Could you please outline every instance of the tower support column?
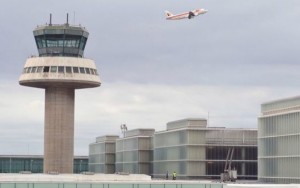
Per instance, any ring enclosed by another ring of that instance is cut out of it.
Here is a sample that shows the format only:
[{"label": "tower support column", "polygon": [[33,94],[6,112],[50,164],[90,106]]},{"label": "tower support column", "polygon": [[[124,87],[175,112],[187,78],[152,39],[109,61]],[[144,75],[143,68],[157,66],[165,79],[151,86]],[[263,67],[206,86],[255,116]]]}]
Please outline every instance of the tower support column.
[{"label": "tower support column", "polygon": [[44,173],[50,172],[67,173],[73,173],[73,166],[74,144],[74,105],[75,91],[73,88],[53,87],[49,87],[45,89],[45,122],[44,137]]}]

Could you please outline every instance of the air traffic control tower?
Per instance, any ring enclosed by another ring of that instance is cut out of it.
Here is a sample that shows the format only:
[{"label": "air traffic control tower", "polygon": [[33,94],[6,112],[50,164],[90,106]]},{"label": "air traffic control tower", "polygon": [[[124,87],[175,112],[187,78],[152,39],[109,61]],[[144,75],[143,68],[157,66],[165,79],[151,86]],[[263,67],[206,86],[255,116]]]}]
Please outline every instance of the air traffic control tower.
[{"label": "air traffic control tower", "polygon": [[100,79],[94,61],[90,59],[83,58],[84,51],[89,33],[84,27],[78,26],[72,26],[68,24],[68,17],[66,24],[57,25],[52,23],[50,14],[50,24],[42,26],[38,26],[33,32],[38,50],[39,57],[32,57],[27,59],[22,74],[19,79],[19,85],[45,89],[45,104],[44,137],[44,173],[54,172],[61,173],[73,173],[74,137],[74,109],[75,89],[91,88],[100,86]]}]

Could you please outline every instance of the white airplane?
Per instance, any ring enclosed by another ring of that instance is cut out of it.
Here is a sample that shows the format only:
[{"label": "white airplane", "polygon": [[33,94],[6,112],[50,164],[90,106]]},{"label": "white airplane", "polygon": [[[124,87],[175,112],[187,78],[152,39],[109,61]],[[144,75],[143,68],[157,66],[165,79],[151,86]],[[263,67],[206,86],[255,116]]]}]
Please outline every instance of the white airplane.
[{"label": "white airplane", "polygon": [[167,21],[168,20],[173,20],[186,19],[186,18],[190,19],[201,14],[204,14],[209,11],[208,10],[202,9],[198,9],[194,10],[191,11],[187,12],[186,12],[179,14],[177,14],[175,15],[170,12],[166,10],[165,13]]}]

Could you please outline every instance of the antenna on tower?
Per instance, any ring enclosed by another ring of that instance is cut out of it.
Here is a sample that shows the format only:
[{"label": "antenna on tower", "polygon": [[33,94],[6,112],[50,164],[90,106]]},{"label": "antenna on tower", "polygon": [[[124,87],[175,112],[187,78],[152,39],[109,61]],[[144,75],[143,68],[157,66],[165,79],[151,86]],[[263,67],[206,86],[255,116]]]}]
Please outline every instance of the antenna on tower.
[{"label": "antenna on tower", "polygon": [[73,25],[75,25],[75,10],[73,13]]},{"label": "antenna on tower", "polygon": [[51,27],[52,23],[52,14],[50,12],[50,17],[49,24]]},{"label": "antenna on tower", "polygon": [[69,25],[68,18],[68,12],[67,14],[67,23],[65,24]]}]

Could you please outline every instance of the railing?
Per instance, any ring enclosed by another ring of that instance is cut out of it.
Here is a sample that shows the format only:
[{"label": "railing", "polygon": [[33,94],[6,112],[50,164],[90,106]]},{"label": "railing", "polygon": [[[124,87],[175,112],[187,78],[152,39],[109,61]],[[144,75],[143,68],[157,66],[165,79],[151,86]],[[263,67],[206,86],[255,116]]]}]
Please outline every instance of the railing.
[{"label": "railing", "polygon": [[256,137],[255,139],[244,139],[244,140],[240,138],[239,139],[235,139],[231,138],[230,139],[218,138],[207,138],[206,140],[206,144],[217,144],[222,145],[227,144],[231,144],[248,145],[257,145],[257,141]]},{"label": "railing", "polygon": [[132,182],[128,183],[122,182],[106,183],[108,182],[100,183],[71,183],[73,182],[67,183],[36,183],[0,183],[0,187],[3,188],[223,188],[223,184],[219,183],[197,182],[186,182],[174,181],[170,180],[169,182],[153,181],[145,183],[141,183],[137,182],[137,183]]},{"label": "railing", "polygon": [[65,23],[63,24],[47,24],[37,25],[37,29],[39,27],[54,26],[64,26],[65,25],[71,27],[79,27],[85,30],[85,27],[81,26],[81,24],[76,25],[74,24]]}]

